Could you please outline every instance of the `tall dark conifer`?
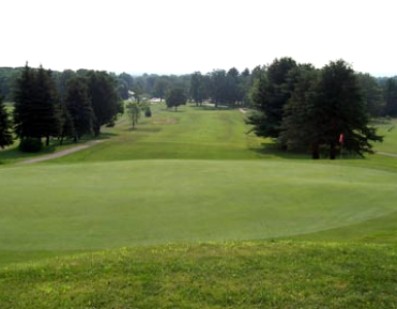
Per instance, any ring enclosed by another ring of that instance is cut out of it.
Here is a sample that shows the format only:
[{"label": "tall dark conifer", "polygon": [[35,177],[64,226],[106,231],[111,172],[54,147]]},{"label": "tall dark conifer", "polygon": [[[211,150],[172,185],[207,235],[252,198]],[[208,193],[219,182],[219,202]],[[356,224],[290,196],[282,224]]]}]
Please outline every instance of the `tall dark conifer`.
[{"label": "tall dark conifer", "polygon": [[34,73],[27,63],[21,73],[21,75],[16,81],[16,85],[14,93],[14,99],[15,103],[14,108],[14,122],[15,132],[18,138],[22,140],[27,137],[31,137],[34,129],[34,120],[32,116],[34,97]]},{"label": "tall dark conifer", "polygon": [[89,96],[86,78],[76,77],[69,80],[67,87],[65,102],[66,110],[64,113],[65,122],[64,123],[64,130],[65,134],[70,135],[76,143],[84,134],[92,133],[93,127],[94,115]]},{"label": "tall dark conifer", "polygon": [[330,158],[335,159],[341,144],[339,141],[341,134],[343,134],[343,149],[345,151],[361,155],[365,152],[372,152],[371,141],[380,141],[383,139],[376,134],[376,129],[369,126],[369,116],[367,109],[357,77],[351,67],[342,60],[331,63],[323,68],[317,90],[317,96],[315,108],[317,111],[317,120],[319,124],[318,130],[321,135],[321,143],[328,148]]},{"label": "tall dark conifer", "polygon": [[58,136],[60,132],[60,105],[58,101],[57,93],[55,84],[51,76],[51,72],[43,69],[41,65],[36,74],[36,77],[34,91],[34,115],[31,116],[35,118],[35,128],[33,136],[38,137],[45,137],[47,147],[49,144],[50,136]]},{"label": "tall dark conifer", "polygon": [[279,140],[282,144],[286,146],[288,150],[299,150],[306,151],[310,150],[314,159],[318,159],[320,155],[319,151],[320,141],[319,131],[317,129],[319,122],[314,107],[316,96],[316,89],[318,81],[319,71],[310,65],[300,65],[291,71],[291,76],[295,81],[294,90],[290,98],[284,108],[284,113]]},{"label": "tall dark conifer", "polygon": [[297,66],[296,62],[290,58],[275,59],[272,64],[268,67],[265,74],[260,74],[255,84],[252,97],[255,108],[258,112],[253,114],[248,118],[248,123],[254,126],[254,131],[258,136],[278,138],[281,131],[281,125],[284,111],[284,107],[290,97],[293,90],[293,84],[289,79],[291,70]]},{"label": "tall dark conifer", "polygon": [[95,136],[99,135],[101,126],[108,123],[112,121],[117,114],[119,110],[120,99],[117,92],[117,84],[115,80],[109,75],[105,72],[97,72],[91,71],[88,75],[88,84],[89,94],[91,98],[91,102],[95,117],[93,125],[94,132]]}]

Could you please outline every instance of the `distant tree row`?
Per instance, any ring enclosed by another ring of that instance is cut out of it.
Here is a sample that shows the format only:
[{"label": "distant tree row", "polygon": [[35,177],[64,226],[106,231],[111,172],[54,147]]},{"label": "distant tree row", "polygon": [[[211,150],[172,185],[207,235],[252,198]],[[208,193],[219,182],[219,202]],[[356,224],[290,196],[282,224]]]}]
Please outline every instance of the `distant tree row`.
[{"label": "distant tree row", "polygon": [[[99,135],[101,126],[113,122],[122,105],[117,90],[117,82],[114,77],[105,72],[95,71],[84,71],[78,72],[66,71],[59,75],[59,88],[56,84],[57,80],[53,77],[52,72],[43,68],[33,69],[26,65],[21,71],[19,77],[15,80],[13,98],[14,102],[13,121],[14,132],[20,140],[20,149],[27,151],[38,151],[41,147],[41,139],[45,139],[45,145],[49,145],[51,136],[59,139],[61,144],[66,137],[72,139],[76,142],[85,134]],[[0,117],[5,110],[0,104]],[[7,129],[2,131],[9,132],[10,126],[8,122]],[[0,146],[5,146],[4,141]]]},{"label": "distant tree row", "polygon": [[255,74],[251,74],[249,70],[247,69],[240,73],[236,68],[232,68],[226,72],[225,70],[215,70],[203,76],[200,72],[193,73],[191,77],[190,90],[189,94],[191,98],[197,105],[201,105],[203,101],[208,100],[215,104],[216,108],[220,105],[232,106],[241,105],[249,105],[250,100],[249,91],[252,85]]},{"label": "distant tree row", "polygon": [[[163,101],[173,89],[182,89],[187,98],[199,105],[206,101],[212,102],[217,106],[232,106],[241,105],[248,106],[252,104],[252,97],[253,85],[264,68],[259,66],[250,71],[246,69],[240,72],[235,68],[227,70],[217,70],[204,74],[197,72],[187,75],[167,75],[145,74],[138,76],[132,76],[126,73],[116,74],[108,73],[114,80],[119,98],[126,100],[132,92],[135,98],[140,101],[146,98],[158,98]],[[391,78],[375,78],[368,74],[356,73],[358,79],[362,89],[364,98],[367,102],[369,112],[372,117],[387,116],[397,117],[397,77]],[[15,88],[17,78],[24,68],[0,68],[0,91],[3,95],[5,101],[12,101],[13,88]],[[71,75],[85,76],[90,71],[82,69],[76,72],[69,70],[61,72],[54,71],[51,75],[58,93],[62,98],[65,96],[66,84]]]},{"label": "distant tree row", "polygon": [[353,153],[361,155],[365,152],[371,152],[372,142],[383,140],[376,134],[375,129],[369,126],[370,114],[378,116],[383,105],[380,88],[374,79],[368,75],[356,74],[350,66],[342,60],[333,62],[319,70],[308,64],[297,64],[292,58],[281,58],[274,61],[270,66],[262,68],[260,73],[254,84],[252,93],[253,107],[257,111],[249,116],[248,123],[252,125],[255,133],[259,136],[274,138],[278,142],[282,149],[310,151],[313,158],[318,159],[323,151],[332,159],[335,159],[338,153],[342,150],[348,153]]}]

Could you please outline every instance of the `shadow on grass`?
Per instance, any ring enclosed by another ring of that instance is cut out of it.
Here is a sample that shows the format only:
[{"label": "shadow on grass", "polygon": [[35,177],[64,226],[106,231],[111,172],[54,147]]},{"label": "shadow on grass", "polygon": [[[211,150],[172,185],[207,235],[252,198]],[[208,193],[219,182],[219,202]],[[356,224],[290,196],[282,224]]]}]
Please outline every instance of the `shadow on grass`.
[{"label": "shadow on grass", "polygon": [[100,135],[99,136],[95,138],[93,137],[94,138],[89,138],[85,139],[86,141],[99,139],[100,140],[109,139],[113,137],[120,135],[116,133],[107,132],[103,132],[105,133],[100,133]]},{"label": "shadow on grass", "polygon": [[195,106],[195,105],[191,107],[195,110],[202,111],[216,111],[233,110],[238,110],[243,107],[240,106],[228,106],[218,105],[218,107],[213,106],[209,105]]},{"label": "shadow on grass", "polygon": [[156,133],[162,130],[162,128],[156,127],[142,127],[138,126],[133,128],[131,127],[124,129],[124,131],[129,132],[143,132],[152,133]]},{"label": "shadow on grass", "polygon": [[[262,143],[261,147],[256,147],[258,148],[251,147],[250,150],[260,155],[265,156],[273,156],[279,158],[285,159],[304,160],[317,161],[312,159],[310,151],[304,152],[306,151],[292,151],[282,150],[278,144],[274,143]],[[346,159],[353,160],[361,160],[366,159],[357,155],[349,154],[342,154],[342,156],[338,155],[336,160]],[[320,153],[320,160],[330,160],[328,153],[325,150]]]}]

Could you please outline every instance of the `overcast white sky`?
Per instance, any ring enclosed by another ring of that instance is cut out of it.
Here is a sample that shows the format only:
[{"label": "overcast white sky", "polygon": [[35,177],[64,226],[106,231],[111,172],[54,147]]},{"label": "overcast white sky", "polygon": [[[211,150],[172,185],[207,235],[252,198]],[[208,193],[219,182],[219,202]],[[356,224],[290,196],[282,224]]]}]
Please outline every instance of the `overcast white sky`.
[{"label": "overcast white sky", "polygon": [[118,72],[180,74],[198,70],[204,73],[217,69],[228,69],[234,66],[240,70],[270,63],[277,57],[289,56],[300,62],[309,62],[320,68],[331,60],[342,58],[353,65],[356,71],[367,72],[377,76],[397,75],[396,0],[191,0],[0,0],[0,27],[1,31],[0,66],[23,66],[27,60],[32,67],[40,65],[55,70],[86,68]]}]

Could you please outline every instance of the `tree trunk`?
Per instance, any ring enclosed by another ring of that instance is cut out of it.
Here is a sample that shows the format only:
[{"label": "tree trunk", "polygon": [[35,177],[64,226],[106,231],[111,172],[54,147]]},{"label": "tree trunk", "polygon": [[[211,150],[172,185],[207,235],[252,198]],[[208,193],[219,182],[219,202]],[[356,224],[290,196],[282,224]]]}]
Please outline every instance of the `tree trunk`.
[{"label": "tree trunk", "polygon": [[312,154],[312,159],[318,159],[320,158],[319,145],[318,143],[313,143],[311,148]]},{"label": "tree trunk", "polygon": [[48,148],[49,144],[50,138],[48,134],[46,137],[46,145]]},{"label": "tree trunk", "polygon": [[336,159],[336,150],[335,143],[333,142],[331,143],[330,144],[330,159],[332,160]]},{"label": "tree trunk", "polygon": [[98,137],[100,133],[100,126],[98,125],[94,125],[93,130],[94,128],[94,133],[95,137]]}]

